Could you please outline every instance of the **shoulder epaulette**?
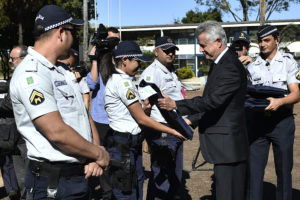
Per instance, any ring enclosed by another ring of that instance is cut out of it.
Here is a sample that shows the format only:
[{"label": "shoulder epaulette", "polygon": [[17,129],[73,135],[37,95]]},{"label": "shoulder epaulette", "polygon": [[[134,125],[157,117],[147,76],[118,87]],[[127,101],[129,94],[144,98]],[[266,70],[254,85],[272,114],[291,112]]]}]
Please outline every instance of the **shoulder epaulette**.
[{"label": "shoulder epaulette", "polygon": [[35,59],[32,58],[28,60],[26,64],[27,65],[26,68],[25,72],[37,72],[38,70],[38,63],[33,60]]}]

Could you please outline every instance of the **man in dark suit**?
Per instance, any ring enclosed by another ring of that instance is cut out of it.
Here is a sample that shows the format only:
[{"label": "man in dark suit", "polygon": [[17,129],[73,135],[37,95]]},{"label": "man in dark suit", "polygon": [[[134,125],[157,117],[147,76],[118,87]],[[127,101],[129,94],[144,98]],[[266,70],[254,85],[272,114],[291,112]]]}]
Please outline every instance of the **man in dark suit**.
[{"label": "man in dark suit", "polygon": [[168,97],[159,100],[160,107],[164,109],[171,110],[176,108],[182,115],[189,115],[185,121],[194,127],[198,125],[200,136],[200,142],[203,157],[208,162],[214,164],[214,172],[216,180],[216,200],[243,200],[245,195],[246,161],[248,157],[248,143],[246,131],[244,108],[244,102],[247,82],[245,69],[235,53],[228,49],[226,45],[227,41],[225,31],[217,21],[206,21],[198,26],[195,33],[200,47],[200,52],[204,53],[206,58],[213,62],[210,69],[203,96],[174,102]]}]

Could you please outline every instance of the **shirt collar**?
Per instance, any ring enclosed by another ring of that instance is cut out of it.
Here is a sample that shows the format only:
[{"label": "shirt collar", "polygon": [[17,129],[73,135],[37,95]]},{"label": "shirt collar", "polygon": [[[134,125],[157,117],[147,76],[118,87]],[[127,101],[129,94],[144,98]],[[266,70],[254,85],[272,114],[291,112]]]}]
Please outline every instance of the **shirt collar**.
[{"label": "shirt collar", "polygon": [[130,78],[130,76],[120,69],[119,68],[115,68],[118,73],[124,78]]},{"label": "shirt collar", "polygon": [[29,54],[39,61],[41,64],[49,68],[53,68],[56,66],[54,65],[42,55],[33,49],[33,47],[28,47],[28,54]]},{"label": "shirt collar", "polygon": [[214,62],[215,64],[219,64],[218,63],[225,53],[227,52],[228,48],[227,46],[219,55]]},{"label": "shirt collar", "polygon": [[155,58],[154,62],[156,65],[157,66],[162,70],[165,74],[170,73],[170,72],[166,66],[165,66],[156,59]]}]

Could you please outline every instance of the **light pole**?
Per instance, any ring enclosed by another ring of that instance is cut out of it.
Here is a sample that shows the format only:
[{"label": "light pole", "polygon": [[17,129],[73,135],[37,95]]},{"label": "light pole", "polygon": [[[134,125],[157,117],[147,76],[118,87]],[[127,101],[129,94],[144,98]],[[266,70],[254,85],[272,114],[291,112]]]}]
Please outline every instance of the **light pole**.
[{"label": "light pole", "polygon": [[122,41],[122,32],[121,19],[121,0],[119,0],[119,27],[120,37],[120,41]]},{"label": "light pole", "polygon": [[95,33],[97,30],[97,0],[94,0],[94,9],[95,23],[95,28],[94,26],[95,29]]}]

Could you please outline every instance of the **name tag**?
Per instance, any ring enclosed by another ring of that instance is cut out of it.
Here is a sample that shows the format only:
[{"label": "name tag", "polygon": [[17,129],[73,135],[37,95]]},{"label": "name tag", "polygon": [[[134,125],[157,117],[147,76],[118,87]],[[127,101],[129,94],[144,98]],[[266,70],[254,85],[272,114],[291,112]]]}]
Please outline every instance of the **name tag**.
[{"label": "name tag", "polygon": [[165,82],[172,82],[174,80],[172,79],[165,79]]},{"label": "name tag", "polygon": [[56,87],[63,86],[63,85],[67,85],[67,83],[64,79],[63,81],[55,81],[54,83]]}]

